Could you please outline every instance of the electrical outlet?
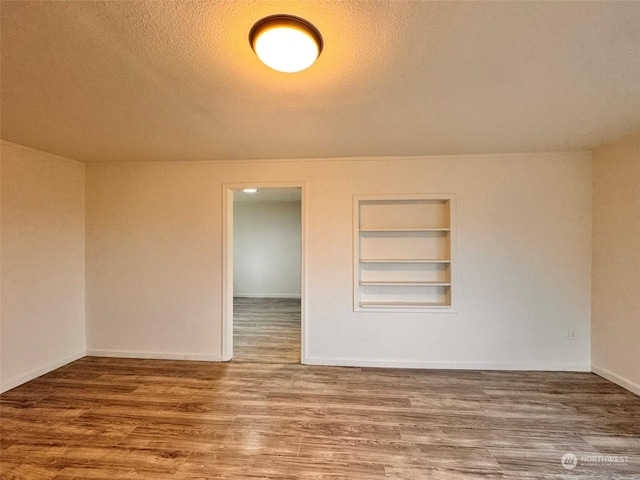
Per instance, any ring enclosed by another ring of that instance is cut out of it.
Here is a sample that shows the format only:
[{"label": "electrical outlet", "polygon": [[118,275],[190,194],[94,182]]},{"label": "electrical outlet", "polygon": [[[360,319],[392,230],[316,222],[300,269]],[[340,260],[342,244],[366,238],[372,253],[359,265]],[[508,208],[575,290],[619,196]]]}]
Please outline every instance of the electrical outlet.
[{"label": "electrical outlet", "polygon": [[570,340],[576,340],[576,330],[574,329],[569,329],[567,333],[567,338]]}]

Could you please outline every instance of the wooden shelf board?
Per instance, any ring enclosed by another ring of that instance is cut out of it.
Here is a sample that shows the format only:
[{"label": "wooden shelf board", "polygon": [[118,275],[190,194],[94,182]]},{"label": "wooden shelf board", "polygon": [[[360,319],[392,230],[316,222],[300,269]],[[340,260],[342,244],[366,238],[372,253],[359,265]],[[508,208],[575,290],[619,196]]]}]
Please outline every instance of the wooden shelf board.
[{"label": "wooden shelf board", "polygon": [[452,230],[448,227],[444,227],[440,228],[380,228],[366,228],[358,230],[362,233],[390,232],[426,232],[448,232]]},{"label": "wooden shelf board", "polygon": [[360,263],[440,263],[447,264],[452,261],[449,259],[359,259]]},{"label": "wooden shelf board", "polygon": [[451,286],[450,282],[424,281],[360,281],[360,285],[365,286]]},{"label": "wooden shelf board", "polygon": [[447,303],[431,302],[360,302],[359,306],[363,308],[386,307],[438,307],[440,308],[451,307],[451,305]]}]

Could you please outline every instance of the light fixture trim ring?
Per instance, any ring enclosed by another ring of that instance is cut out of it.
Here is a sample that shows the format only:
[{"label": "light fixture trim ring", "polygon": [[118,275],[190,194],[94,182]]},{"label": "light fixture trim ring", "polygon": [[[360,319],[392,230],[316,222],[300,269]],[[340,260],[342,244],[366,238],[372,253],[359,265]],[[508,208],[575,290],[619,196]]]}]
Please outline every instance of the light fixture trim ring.
[{"label": "light fixture trim ring", "polygon": [[260,34],[267,29],[277,26],[291,26],[297,29],[301,29],[309,34],[316,42],[318,49],[318,58],[322,52],[324,44],[322,36],[318,28],[308,21],[303,18],[294,15],[286,14],[275,14],[263,18],[259,20],[254,24],[249,33],[249,42],[255,53],[255,43]]}]

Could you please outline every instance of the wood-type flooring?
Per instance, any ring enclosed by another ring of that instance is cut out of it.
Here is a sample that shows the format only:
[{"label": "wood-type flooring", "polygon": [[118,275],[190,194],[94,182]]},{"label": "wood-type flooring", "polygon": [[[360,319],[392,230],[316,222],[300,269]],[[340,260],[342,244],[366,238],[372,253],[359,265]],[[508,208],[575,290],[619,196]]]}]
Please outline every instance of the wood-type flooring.
[{"label": "wood-type flooring", "polygon": [[234,361],[262,363],[300,363],[301,327],[301,304],[299,299],[271,298],[234,298]]},{"label": "wood-type flooring", "polygon": [[[224,363],[86,357],[0,395],[0,475],[1,479],[65,480],[328,479],[370,480],[387,479],[640,479],[640,398],[593,373],[414,370],[307,366],[299,364],[299,302],[252,300],[239,307],[235,346],[237,359]],[[576,467],[568,470],[560,461],[566,453],[576,455]],[[264,318],[257,314],[261,308],[271,313]],[[253,330],[252,322],[264,322]]]}]

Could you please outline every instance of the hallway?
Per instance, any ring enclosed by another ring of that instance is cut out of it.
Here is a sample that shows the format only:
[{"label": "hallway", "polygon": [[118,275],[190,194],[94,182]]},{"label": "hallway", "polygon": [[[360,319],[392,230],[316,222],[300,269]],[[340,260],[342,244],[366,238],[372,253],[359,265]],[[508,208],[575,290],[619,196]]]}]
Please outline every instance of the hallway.
[{"label": "hallway", "polygon": [[234,350],[233,361],[261,363],[300,363],[301,327],[301,301],[297,299],[275,298],[234,298]]}]

